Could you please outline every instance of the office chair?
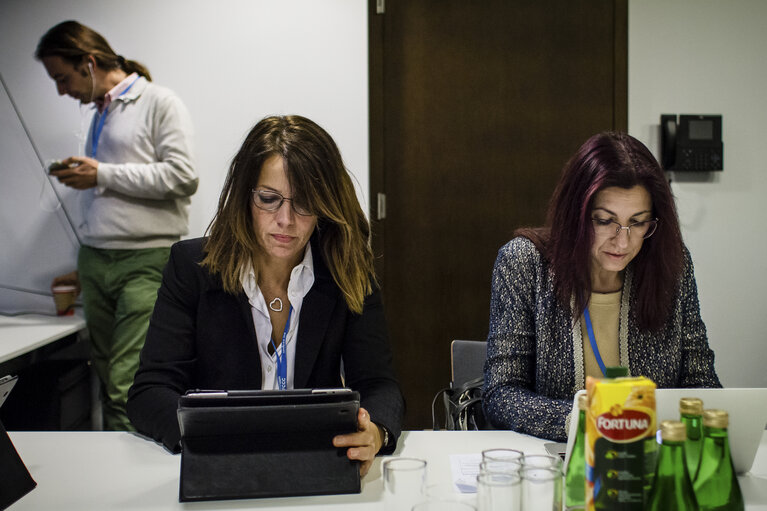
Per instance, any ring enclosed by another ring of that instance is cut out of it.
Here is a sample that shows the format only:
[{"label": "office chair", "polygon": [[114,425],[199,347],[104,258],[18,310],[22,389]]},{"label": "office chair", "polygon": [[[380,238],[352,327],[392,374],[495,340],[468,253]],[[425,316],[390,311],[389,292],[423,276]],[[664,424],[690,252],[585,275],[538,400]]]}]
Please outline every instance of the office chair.
[{"label": "office chair", "polygon": [[483,376],[483,367],[486,359],[487,347],[486,341],[461,340],[453,340],[451,344],[451,388],[455,388],[464,384],[469,381]]},{"label": "office chair", "polygon": [[[451,430],[488,429],[482,412],[481,393],[483,378],[483,367],[486,356],[486,342],[461,340],[454,340],[451,344],[451,378],[450,387],[440,390],[435,396],[432,402],[432,421],[434,430],[438,430],[442,427]],[[437,401],[441,401],[445,413],[444,424],[440,425],[437,415]]]}]

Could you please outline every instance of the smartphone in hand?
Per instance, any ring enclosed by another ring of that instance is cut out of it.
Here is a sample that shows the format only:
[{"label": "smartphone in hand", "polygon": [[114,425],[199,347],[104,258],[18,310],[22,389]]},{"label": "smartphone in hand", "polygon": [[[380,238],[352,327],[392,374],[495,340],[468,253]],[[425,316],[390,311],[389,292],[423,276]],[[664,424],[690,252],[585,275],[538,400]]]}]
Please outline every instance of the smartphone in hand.
[{"label": "smartphone in hand", "polygon": [[63,170],[70,168],[70,166],[65,164],[58,160],[55,160],[57,161],[53,161],[48,167],[48,170],[49,174],[56,171]]}]

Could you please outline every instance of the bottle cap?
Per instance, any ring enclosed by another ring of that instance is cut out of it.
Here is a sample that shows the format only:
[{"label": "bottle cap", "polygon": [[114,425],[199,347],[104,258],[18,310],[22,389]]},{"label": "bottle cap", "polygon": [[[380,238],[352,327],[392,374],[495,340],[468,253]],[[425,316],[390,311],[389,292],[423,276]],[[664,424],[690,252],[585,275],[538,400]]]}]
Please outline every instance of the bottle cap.
[{"label": "bottle cap", "polygon": [[682,442],[686,440],[686,427],[682,422],[678,421],[665,420],[661,422],[661,436],[663,441],[669,441]]},{"label": "bottle cap", "polygon": [[727,428],[729,424],[729,416],[727,411],[715,409],[710,409],[708,410],[704,410],[702,415],[703,425],[708,427],[721,428]]},{"label": "bottle cap", "polygon": [[628,376],[629,372],[627,367],[621,366],[609,366],[605,368],[605,377],[610,378],[624,377]]},{"label": "bottle cap", "polygon": [[578,402],[578,406],[579,410],[586,410],[588,407],[588,395],[586,394],[581,394],[579,397]]},{"label": "bottle cap", "polygon": [[681,414],[694,415],[702,415],[703,409],[703,402],[700,398],[690,397],[685,397],[680,399],[679,406],[679,410]]}]

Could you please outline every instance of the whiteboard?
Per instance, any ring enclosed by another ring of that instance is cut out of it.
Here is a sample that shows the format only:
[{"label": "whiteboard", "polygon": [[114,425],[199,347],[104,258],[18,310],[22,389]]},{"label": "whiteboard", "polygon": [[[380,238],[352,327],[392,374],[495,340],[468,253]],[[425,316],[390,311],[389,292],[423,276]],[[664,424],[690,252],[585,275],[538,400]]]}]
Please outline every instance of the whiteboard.
[{"label": "whiteboard", "polygon": [[[0,299],[0,313],[15,313],[25,311],[53,312],[52,298],[48,298],[51,280],[57,275],[73,271],[76,266],[76,255],[79,244],[73,228],[69,222],[52,183],[45,173],[31,141],[4,85],[0,82],[0,171],[3,191],[0,203]],[[60,192],[69,197],[65,189]]]}]

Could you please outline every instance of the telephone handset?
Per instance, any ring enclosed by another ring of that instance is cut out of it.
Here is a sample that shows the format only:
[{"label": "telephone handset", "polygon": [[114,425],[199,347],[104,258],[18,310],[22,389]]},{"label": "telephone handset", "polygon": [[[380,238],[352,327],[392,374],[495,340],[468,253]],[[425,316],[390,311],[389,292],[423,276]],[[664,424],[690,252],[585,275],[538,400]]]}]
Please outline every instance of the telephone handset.
[{"label": "telephone handset", "polygon": [[677,116],[675,115],[661,115],[661,122],[662,144],[661,150],[662,154],[662,164],[664,169],[671,170],[674,166],[676,154]]},{"label": "telephone handset", "polygon": [[682,171],[706,171],[723,170],[722,115],[690,115],[662,114],[661,119],[661,161],[665,170]]}]

